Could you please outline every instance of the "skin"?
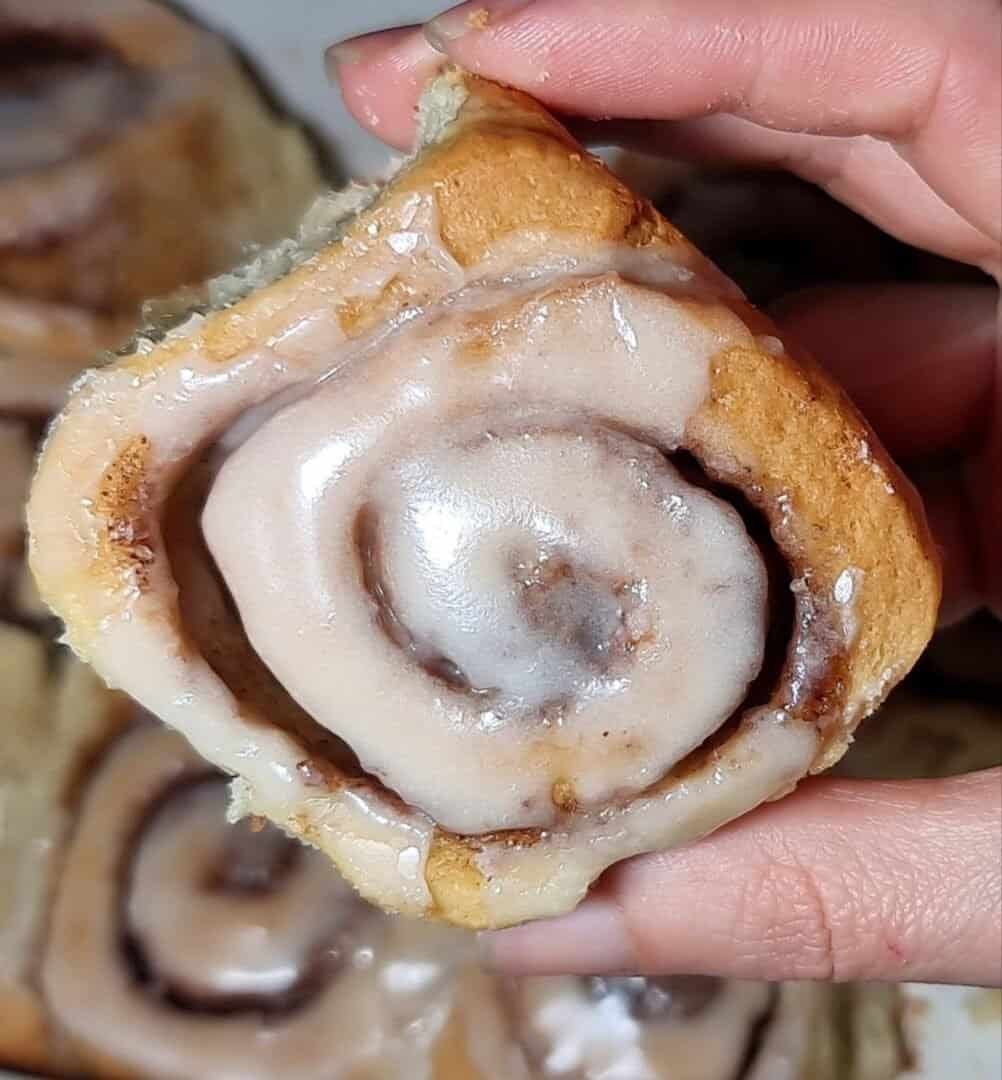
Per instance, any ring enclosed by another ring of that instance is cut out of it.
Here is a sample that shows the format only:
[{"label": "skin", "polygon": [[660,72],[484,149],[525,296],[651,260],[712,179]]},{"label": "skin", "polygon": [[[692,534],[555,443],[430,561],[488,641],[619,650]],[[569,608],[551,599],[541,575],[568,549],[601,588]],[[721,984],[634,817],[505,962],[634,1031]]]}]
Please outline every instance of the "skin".
[{"label": "skin", "polygon": [[[335,46],[327,56],[350,109],[363,124],[398,148],[412,145],[415,98],[444,58],[532,93],[557,111],[586,120],[605,143],[613,136],[678,155],[783,167],[817,184],[900,240],[979,267],[997,283],[1002,277],[1002,11],[993,0],[842,0],[596,0],[473,1],[428,24],[369,35]],[[900,782],[818,779],[688,848],[637,858],[612,869],[577,912],[565,917],[484,936],[493,965],[517,973],[700,973],[761,979],[918,980],[1002,985],[1002,769],[952,779]],[[986,605],[1002,615],[1002,383],[996,285],[890,285],[817,289],[785,299],[773,315],[833,371],[905,465],[946,457],[951,466],[921,488],[945,562],[944,622]]]}]

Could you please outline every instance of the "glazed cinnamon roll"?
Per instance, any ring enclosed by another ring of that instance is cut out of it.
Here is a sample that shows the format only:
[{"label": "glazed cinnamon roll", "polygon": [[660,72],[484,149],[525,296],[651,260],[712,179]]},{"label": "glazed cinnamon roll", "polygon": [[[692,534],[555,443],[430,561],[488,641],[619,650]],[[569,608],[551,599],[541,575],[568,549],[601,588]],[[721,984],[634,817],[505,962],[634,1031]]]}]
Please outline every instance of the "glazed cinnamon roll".
[{"label": "glazed cinnamon roll", "polygon": [[43,642],[26,631],[0,626],[4,735],[0,756],[2,814],[0,916],[0,1064],[73,1075],[159,1077],[432,1077],[434,1043],[447,1019],[454,991],[449,972],[467,954],[466,938],[443,928],[394,921],[362,902],[324,858],[262,823],[227,824],[225,780],[194,754],[180,736],[135,717],[132,705],[103,689],[85,666],[66,663],[54,687],[47,679]]},{"label": "glazed cinnamon roll", "polygon": [[194,314],[83,381],[49,437],[31,499],[32,564],[44,597],[66,622],[68,641],[115,686],[124,687],[214,763],[236,774],[234,814],[260,814],[327,853],[362,894],[384,908],[490,928],[569,910],[611,862],[698,837],[838,759],[856,726],[917,659],[935,622],[940,575],[921,510],[909,486],[847,401],[665,221],[589,156],[531,99],[454,71],[432,85],[423,104],[424,150],[341,232],[229,291],[225,310]]},{"label": "glazed cinnamon roll", "polygon": [[116,741],[88,782],[61,868],[41,970],[41,983],[50,1013],[82,1061],[102,1075],[124,1070],[139,1076],[333,1077],[427,1075],[419,1065],[447,1014],[449,957],[461,941],[449,933],[392,921],[360,900],[325,860],[262,822],[226,823],[226,781],[197,757],[178,734],[143,724]]},{"label": "glazed cinnamon roll", "polygon": [[222,272],[240,258],[248,243],[272,243],[291,229],[318,188],[315,156],[299,132],[278,118],[223,42],[150,0],[6,0],[0,12],[0,380],[19,405],[44,412],[59,401],[66,382],[99,350],[118,346],[134,328],[142,301]]},{"label": "glazed cinnamon roll", "polygon": [[475,971],[469,973],[440,1044],[450,1048],[449,1062],[462,1065],[435,1075],[437,1080],[482,1080],[499,1075],[514,1080],[738,1080],[848,1080],[838,1069],[833,994],[825,987],[790,983],[781,987],[700,977],[632,978],[535,977],[497,982]]}]

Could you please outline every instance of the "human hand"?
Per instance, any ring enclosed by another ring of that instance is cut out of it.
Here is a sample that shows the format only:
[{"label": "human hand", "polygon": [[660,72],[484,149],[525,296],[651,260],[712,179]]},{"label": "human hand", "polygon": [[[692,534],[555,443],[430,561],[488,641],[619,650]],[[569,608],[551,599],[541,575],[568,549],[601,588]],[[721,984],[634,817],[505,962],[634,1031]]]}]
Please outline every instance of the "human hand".
[{"label": "human hand", "polygon": [[[816,0],[627,0],[612,6],[601,0],[473,1],[424,28],[405,28],[355,39],[331,51],[347,103],[359,120],[396,147],[410,147],[417,94],[445,57],[481,74],[523,88],[560,112],[612,122],[615,133],[672,153],[785,168],[819,185],[899,239],[1002,276],[1002,129],[1001,10],[989,0],[820,3]],[[487,945],[497,966],[520,972],[705,973],[747,978],[897,979],[1002,984],[1002,770],[948,780],[867,782],[821,779],[684,849],[634,859],[613,869],[573,915],[488,936]],[[982,286],[889,285],[815,290],[786,299],[773,315],[844,384],[894,455],[906,463],[946,458],[955,464],[922,487],[931,523],[944,552],[944,618],[954,619],[985,603],[1002,613],[1002,389],[996,320],[997,288]]]}]

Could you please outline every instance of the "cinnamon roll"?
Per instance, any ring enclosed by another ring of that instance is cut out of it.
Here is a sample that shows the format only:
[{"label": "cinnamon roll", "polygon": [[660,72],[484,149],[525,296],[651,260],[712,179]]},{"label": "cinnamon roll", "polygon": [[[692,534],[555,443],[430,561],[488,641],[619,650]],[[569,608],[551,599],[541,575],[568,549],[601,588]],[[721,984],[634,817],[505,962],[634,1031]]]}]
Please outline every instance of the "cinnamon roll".
[{"label": "cinnamon roll", "polygon": [[142,301],[222,272],[239,259],[248,243],[272,243],[291,229],[319,187],[316,156],[299,132],[276,116],[224,42],[149,0],[5,0],[0,15],[0,381],[5,387],[0,403],[44,412],[60,401],[65,384],[97,351],[119,346],[134,328]]},{"label": "cinnamon roll", "polygon": [[449,975],[468,950],[465,937],[445,928],[394,921],[362,902],[325,859],[263,823],[226,823],[226,780],[197,757],[180,736],[136,717],[133,705],[104,689],[85,666],[65,660],[54,685],[47,677],[43,641],[25,630],[0,625],[4,738],[0,753],[0,797],[4,826],[0,843],[0,1014],[0,1064],[70,1075],[160,1077],[432,1077],[434,1044],[449,1014],[454,987]]},{"label": "cinnamon roll", "polygon": [[780,987],[699,977],[643,978],[538,977],[497,981],[475,971],[469,973],[440,1044],[449,1048],[454,1071],[436,1072],[436,1080],[482,1080],[501,1075],[507,1080],[721,1080],[847,1080],[836,1068],[834,994],[826,987],[791,983]]},{"label": "cinnamon roll", "polygon": [[659,215],[590,157],[530,98],[454,71],[435,82],[423,99],[423,152],[339,232],[330,220],[304,250],[233,279],[222,310],[202,311],[139,340],[136,350],[83,380],[49,437],[30,501],[31,559],[44,598],[66,622],[68,641],[105,676],[182,733],[206,759],[236,775],[234,814],[259,814],[327,853],[364,896],[388,910],[434,915],[470,927],[498,927],[571,909],[605,866],[630,855],[695,839],[839,759],[857,725],[912,665],[929,638],[939,598],[939,569],[916,496],[846,399]]},{"label": "cinnamon roll", "polygon": [[324,858],[261,822],[226,823],[226,780],[200,760],[178,734],[144,723],[115,742],[88,783],[61,868],[41,970],[41,983],[49,1011],[81,1060],[100,1075],[127,1073],[147,1077],[334,1077],[428,1075],[419,1065],[447,1015],[449,956],[461,942],[445,931],[393,921],[361,901]]}]

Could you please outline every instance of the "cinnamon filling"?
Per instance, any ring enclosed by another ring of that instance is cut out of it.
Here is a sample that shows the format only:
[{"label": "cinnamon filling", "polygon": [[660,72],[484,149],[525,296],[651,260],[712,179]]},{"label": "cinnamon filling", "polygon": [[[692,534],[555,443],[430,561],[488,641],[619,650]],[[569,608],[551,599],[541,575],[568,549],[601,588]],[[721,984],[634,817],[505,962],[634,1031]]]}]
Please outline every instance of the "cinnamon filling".
[{"label": "cinnamon filling", "polygon": [[0,22],[0,180],[20,174],[52,168],[95,149],[116,134],[142,110],[146,93],[145,77],[130,68],[121,58],[100,42],[81,36],[65,36],[49,31],[5,27]]},{"label": "cinnamon filling", "polygon": [[[643,579],[611,579],[567,558],[512,554],[511,579],[516,583],[519,608],[528,627],[573,650],[596,675],[607,675],[615,668],[625,672],[634,653],[653,635]],[[770,533],[768,521],[740,490],[711,480],[691,453],[680,449],[663,456],[694,486],[712,493],[737,511],[768,572],[768,630],[764,660],[742,703],[712,738],[715,745],[731,734],[739,717],[748,709],[767,704],[780,680],[794,625],[794,601],[789,570]],[[352,535],[362,584],[372,601],[376,624],[388,640],[433,679],[438,679],[451,689],[484,699],[497,698],[498,688],[474,684],[456,660],[437,651],[410,629],[395,606],[392,587],[386,577],[378,508],[367,502],[356,516]],[[549,715],[561,707],[560,699],[540,706],[540,715]]]}]

